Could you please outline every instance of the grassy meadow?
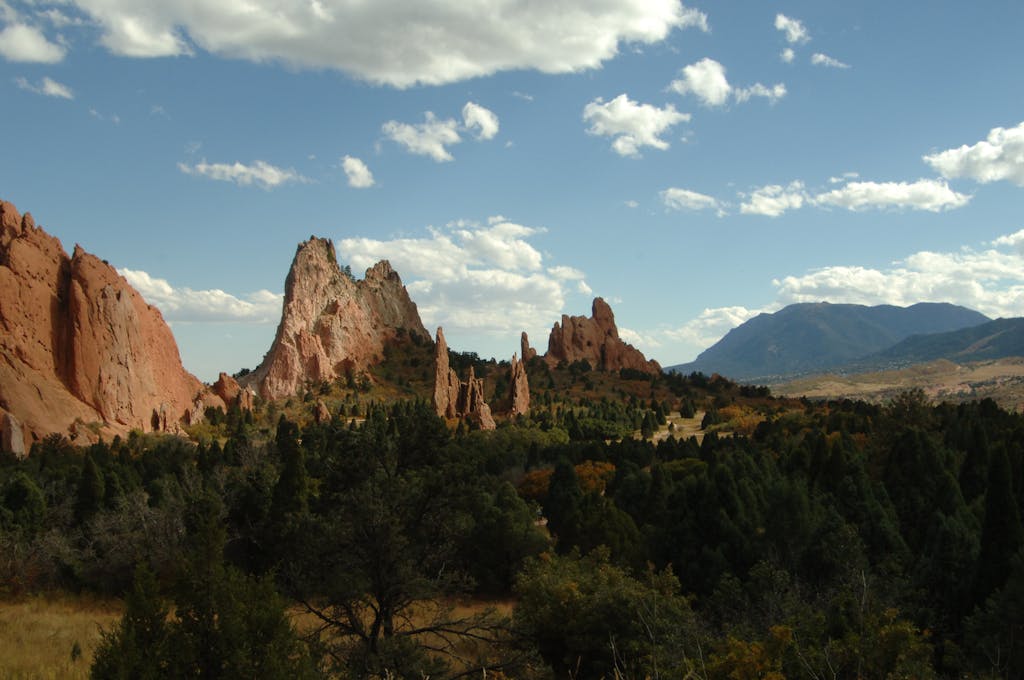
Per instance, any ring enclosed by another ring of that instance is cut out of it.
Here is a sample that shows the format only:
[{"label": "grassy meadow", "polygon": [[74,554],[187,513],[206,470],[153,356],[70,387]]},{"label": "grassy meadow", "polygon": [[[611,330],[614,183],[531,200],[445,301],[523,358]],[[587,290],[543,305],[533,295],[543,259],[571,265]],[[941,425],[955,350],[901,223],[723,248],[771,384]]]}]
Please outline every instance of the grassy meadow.
[{"label": "grassy meadow", "polygon": [[61,595],[41,595],[0,601],[0,680],[87,678],[93,652],[100,639],[101,629],[109,629],[120,619],[122,606],[120,601]]}]

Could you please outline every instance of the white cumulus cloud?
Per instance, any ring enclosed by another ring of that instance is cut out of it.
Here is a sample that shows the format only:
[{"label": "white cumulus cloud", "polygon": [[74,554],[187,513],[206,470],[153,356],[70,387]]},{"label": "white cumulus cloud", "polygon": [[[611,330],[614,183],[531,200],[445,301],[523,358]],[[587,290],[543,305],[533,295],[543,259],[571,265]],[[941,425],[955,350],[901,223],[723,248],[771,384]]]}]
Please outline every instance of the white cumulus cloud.
[{"label": "white cumulus cloud", "polygon": [[434,113],[429,111],[425,112],[423,123],[409,124],[391,120],[383,124],[382,131],[385,136],[414,154],[427,156],[438,162],[449,162],[455,160],[448,147],[462,142],[462,132],[473,133],[478,141],[489,140],[496,136],[499,130],[499,119],[494,112],[473,102],[467,102],[462,109],[463,122],[461,126],[454,118],[438,119]]},{"label": "white cumulus cloud", "polygon": [[788,186],[776,185],[768,185],[755,189],[749,196],[745,196],[745,200],[740,207],[741,213],[773,217],[777,217],[789,210],[801,209],[807,199],[807,194],[801,181],[793,181]]},{"label": "white cumulus cloud", "polygon": [[382,131],[388,138],[406,148],[410,153],[427,156],[438,162],[445,162],[455,160],[446,147],[462,142],[461,137],[458,131],[458,123],[453,119],[438,120],[433,113],[428,111],[425,115],[425,122],[417,124],[407,124],[392,120],[383,124]]},{"label": "white cumulus cloud", "polygon": [[785,85],[780,83],[770,87],[759,83],[746,87],[735,87],[728,82],[725,66],[710,58],[704,58],[697,62],[681,68],[682,77],[671,82],[669,88],[681,95],[692,94],[705,105],[713,107],[726,105],[731,98],[740,104],[754,97],[762,97],[774,102],[786,95]]},{"label": "white cumulus cloud", "polygon": [[981,183],[986,183],[1003,180],[1024,187],[1024,121],[1015,127],[1009,128],[996,127],[991,130],[986,139],[969,146],[965,145],[933,154],[924,156],[923,160],[948,179],[959,178],[968,178]]},{"label": "white cumulus cloud", "polygon": [[61,45],[49,41],[46,37],[38,28],[22,23],[11,23],[0,30],[0,56],[9,61],[31,63],[56,63],[62,61],[66,54],[66,48]]},{"label": "white cumulus cloud", "polygon": [[1014,233],[998,237],[990,244],[997,247],[1006,246],[1024,251],[1024,228]]},{"label": "white cumulus cloud", "polygon": [[823,53],[814,53],[811,58],[811,63],[814,65],[818,65],[832,68],[845,69],[849,69],[850,65]]},{"label": "white cumulus cloud", "polygon": [[776,15],[774,24],[776,29],[784,33],[786,41],[791,44],[800,44],[805,43],[810,40],[810,35],[806,28],[800,20],[791,18],[780,13]]},{"label": "white cumulus cloud", "polygon": [[100,27],[102,44],[116,54],[138,57],[185,55],[200,49],[221,56],[259,62],[276,61],[295,67],[336,69],[366,81],[403,88],[418,84],[440,85],[505,71],[530,69],[548,73],[567,73],[596,68],[617,55],[623,46],[653,44],[664,40],[675,30],[691,27],[708,31],[707,18],[702,12],[684,6],[677,0],[621,0],[617,2],[500,0],[485,3],[426,0],[410,4],[407,0],[378,0],[354,3],[348,0],[70,0]]},{"label": "white cumulus cloud", "polygon": [[591,126],[586,130],[589,134],[614,138],[611,146],[619,155],[637,157],[641,147],[648,146],[661,150],[669,149],[670,144],[660,137],[669,131],[677,123],[690,121],[690,114],[678,112],[671,103],[662,108],[647,104],[641,104],[632,100],[625,94],[621,94],[607,103],[601,98],[597,98],[586,105],[583,112],[583,120]]},{"label": "white cumulus cloud", "polygon": [[38,94],[46,96],[71,100],[74,99],[74,94],[71,88],[48,77],[44,77],[39,83],[35,84],[31,83],[26,79],[22,77],[15,78],[16,85],[21,89]]},{"label": "white cumulus cloud", "polygon": [[914,182],[881,182],[859,181],[851,182],[840,188],[816,195],[812,200],[815,205],[839,207],[854,211],[873,209],[909,209],[936,212],[963,207],[970,201],[971,196],[959,193],[951,189],[946,182],[930,179],[921,179]]},{"label": "white cumulus cloud", "polygon": [[792,48],[786,47],[780,53],[780,60],[785,63],[792,63],[795,58],[795,53]]},{"label": "white cumulus cloud", "polygon": [[368,188],[374,186],[375,181],[371,171],[361,159],[347,155],[342,158],[342,166],[347,178],[349,186],[356,188]]},{"label": "white cumulus cloud", "polygon": [[237,162],[231,164],[202,162],[192,165],[178,163],[179,170],[186,174],[206,177],[214,180],[232,182],[240,186],[248,186],[255,185],[267,190],[289,183],[304,183],[310,181],[291,168],[286,169],[280,168],[261,160],[257,160],[248,165]]},{"label": "white cumulus cloud", "polygon": [[473,102],[467,102],[462,110],[462,114],[465,128],[469,130],[477,129],[476,138],[482,140],[489,140],[496,136],[499,130],[499,120],[496,114],[490,110]]},{"label": "white cumulus cloud", "polygon": [[403,278],[427,327],[443,326],[450,341],[468,332],[508,339],[517,339],[520,331],[527,330],[532,337],[546,336],[546,330],[562,313],[568,294],[591,294],[583,272],[571,266],[546,262],[545,256],[529,241],[547,231],[542,228],[524,226],[496,216],[483,224],[462,219],[440,228],[431,228],[424,236],[380,240],[364,238],[345,238],[337,242],[339,257],[349,262],[354,269],[361,269],[387,258]]},{"label": "white cumulus cloud", "polygon": [[196,290],[186,287],[174,287],[165,279],[153,277],[145,271],[122,268],[117,270],[143,297],[149,303],[159,308],[166,319],[171,322],[241,322],[267,324],[278,323],[282,311],[283,295],[266,290],[261,290],[239,297],[218,289]]}]

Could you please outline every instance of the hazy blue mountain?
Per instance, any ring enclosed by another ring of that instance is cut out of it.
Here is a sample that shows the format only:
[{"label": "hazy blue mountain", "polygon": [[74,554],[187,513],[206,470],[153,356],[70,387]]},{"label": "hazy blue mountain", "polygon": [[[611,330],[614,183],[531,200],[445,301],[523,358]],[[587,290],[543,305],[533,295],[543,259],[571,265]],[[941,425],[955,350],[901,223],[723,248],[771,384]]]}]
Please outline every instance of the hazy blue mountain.
[{"label": "hazy blue mountain", "polygon": [[788,306],[772,314],[760,314],[727,333],[720,341],[700,354],[695,361],[667,368],[686,374],[697,370],[707,374],[718,373],[733,379],[751,381],[819,372],[848,364],[891,347],[910,336],[960,330],[988,322],[989,318],[973,310],[946,303],[920,303],[906,308],[887,305],[875,306],[821,303],[801,303]]}]

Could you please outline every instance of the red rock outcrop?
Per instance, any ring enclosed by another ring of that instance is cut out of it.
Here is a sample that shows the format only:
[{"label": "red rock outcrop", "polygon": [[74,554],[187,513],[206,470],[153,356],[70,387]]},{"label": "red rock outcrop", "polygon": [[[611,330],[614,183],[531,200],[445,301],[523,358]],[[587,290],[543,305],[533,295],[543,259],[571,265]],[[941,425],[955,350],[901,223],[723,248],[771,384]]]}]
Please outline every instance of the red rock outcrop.
[{"label": "red rock outcrop", "polygon": [[448,350],[443,330],[439,327],[437,331],[435,345],[435,378],[433,396],[433,404],[436,412],[439,416],[447,418],[468,418],[482,430],[492,430],[497,427],[484,396],[484,379],[476,378],[472,365],[466,382],[460,381],[456,372],[449,367]]},{"label": "red rock outcrop", "polygon": [[537,351],[533,348],[530,345],[527,333],[524,330],[521,335],[521,355],[523,364],[528,363],[537,356]]},{"label": "red rock outcrop", "polygon": [[218,375],[218,379],[210,388],[211,392],[224,402],[225,409],[237,403],[240,409],[252,411],[254,408],[254,399],[255,395],[249,387],[242,388],[237,381],[231,376],[226,373],[222,372]]},{"label": "red rock outcrop", "polygon": [[312,237],[299,245],[285,284],[285,296],[282,317],[275,339],[262,364],[243,380],[243,384],[252,384],[265,399],[277,399],[294,395],[308,384],[325,380],[331,381],[365,369],[382,361],[385,346],[405,334],[414,334],[430,340],[417,311],[398,275],[385,260],[368,269],[362,282],[354,280],[339,268],[333,243],[328,239]]},{"label": "red rock outcrop", "polygon": [[14,414],[31,440],[52,432],[81,432],[87,428],[72,428],[76,420],[86,423],[106,423],[119,433],[132,429],[175,429],[180,421],[192,420],[203,385],[182,367],[176,343],[160,312],[146,302],[112,267],[77,246],[69,259],[60,242],[35,225],[30,214],[20,215],[12,204],[0,202],[0,410]]},{"label": "red rock outcrop", "polygon": [[545,359],[551,367],[562,361],[569,363],[585,359],[593,369],[612,372],[625,368],[653,374],[662,372],[660,366],[655,360],[647,360],[639,350],[620,339],[611,308],[602,298],[594,298],[591,317],[562,315],[561,323],[555,323],[550,334]]},{"label": "red rock outcrop", "polygon": [[509,398],[510,402],[510,415],[524,415],[529,411],[530,397],[528,379],[525,367],[525,361],[519,361],[514,353],[511,362],[509,383],[510,382]]}]

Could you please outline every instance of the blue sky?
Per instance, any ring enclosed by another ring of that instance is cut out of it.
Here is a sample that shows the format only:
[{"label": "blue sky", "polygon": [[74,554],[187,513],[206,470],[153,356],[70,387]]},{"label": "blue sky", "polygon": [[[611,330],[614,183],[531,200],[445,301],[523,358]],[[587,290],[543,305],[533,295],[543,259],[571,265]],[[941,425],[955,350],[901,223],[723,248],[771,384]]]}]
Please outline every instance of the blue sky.
[{"label": "blue sky", "polygon": [[995,316],[1024,316],[1024,93],[1018,74],[1024,72],[1024,4],[1017,2],[745,2],[681,4],[672,0],[419,2],[318,0],[0,0],[1,197],[31,213],[70,250],[75,242],[113,263],[171,322],[186,366],[204,380],[258,364],[274,337],[284,279],[298,242],[314,235],[334,238],[340,258],[358,272],[385,256],[402,275],[428,329],[443,325],[451,347],[502,358],[516,352],[521,329],[544,351],[548,330],[561,314],[588,314],[593,296],[609,299],[624,337],[666,365],[687,361],[745,318],[798,301],[910,304],[949,300]]}]

